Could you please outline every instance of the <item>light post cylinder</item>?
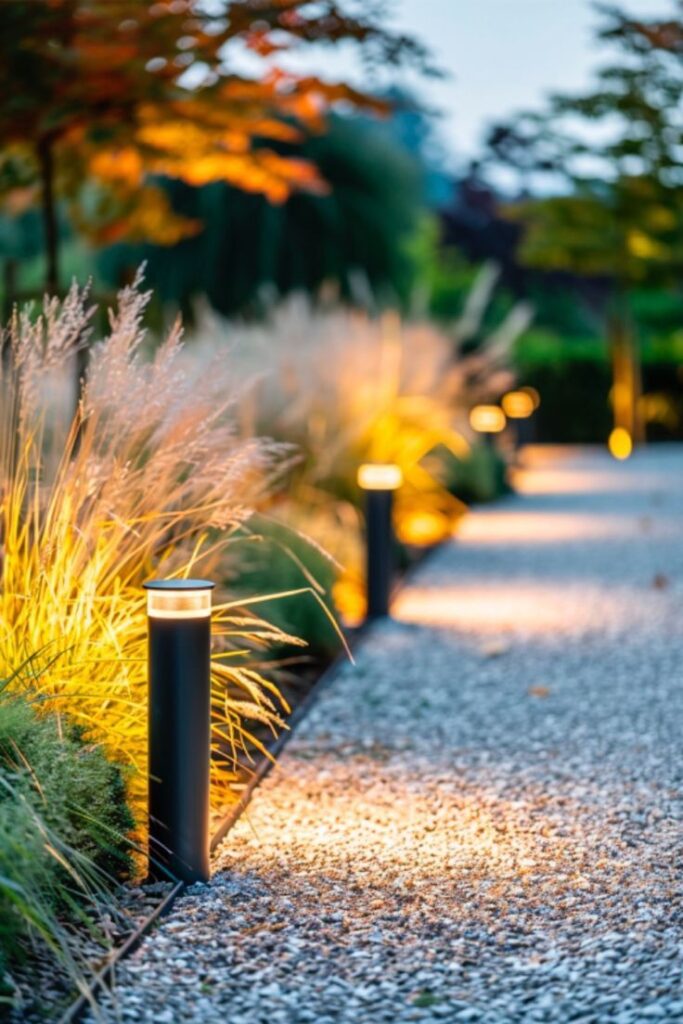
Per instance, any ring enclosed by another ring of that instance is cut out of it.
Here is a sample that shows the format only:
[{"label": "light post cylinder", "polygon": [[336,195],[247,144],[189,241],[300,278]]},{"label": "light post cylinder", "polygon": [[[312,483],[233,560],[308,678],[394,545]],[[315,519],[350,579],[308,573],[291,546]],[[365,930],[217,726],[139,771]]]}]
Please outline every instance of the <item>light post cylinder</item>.
[{"label": "light post cylinder", "polygon": [[515,430],[515,445],[518,450],[526,446],[534,444],[536,439],[536,426],[535,413],[531,413],[530,415],[524,418],[516,418],[514,422]]},{"label": "light post cylinder", "polygon": [[148,742],[149,854],[151,875],[158,878],[173,877],[188,883],[209,880],[210,684],[211,594],[214,584],[207,580],[153,580],[144,584],[148,598],[148,677],[149,685]]},{"label": "light post cylinder", "polygon": [[392,516],[393,500],[393,492],[388,490],[369,490],[366,494],[366,532],[367,619],[375,619],[388,615],[389,611],[391,583],[394,569],[393,562]]},{"label": "light post cylinder", "polygon": [[394,490],[401,486],[402,476],[400,468],[392,464],[364,464],[358,470],[358,484],[365,492],[366,518],[366,594],[367,604],[366,617],[368,622],[389,615],[391,589],[394,572],[395,543],[392,520]]}]

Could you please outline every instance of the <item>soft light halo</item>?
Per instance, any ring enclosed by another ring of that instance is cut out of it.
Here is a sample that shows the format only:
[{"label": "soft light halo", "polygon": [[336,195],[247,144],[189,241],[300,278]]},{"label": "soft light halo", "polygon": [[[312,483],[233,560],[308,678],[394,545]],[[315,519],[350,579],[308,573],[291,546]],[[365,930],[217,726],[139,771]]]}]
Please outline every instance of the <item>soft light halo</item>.
[{"label": "soft light halo", "polygon": [[541,398],[537,389],[532,386],[526,385],[518,389],[527,395],[532,399],[534,410],[535,410],[541,405]]}]

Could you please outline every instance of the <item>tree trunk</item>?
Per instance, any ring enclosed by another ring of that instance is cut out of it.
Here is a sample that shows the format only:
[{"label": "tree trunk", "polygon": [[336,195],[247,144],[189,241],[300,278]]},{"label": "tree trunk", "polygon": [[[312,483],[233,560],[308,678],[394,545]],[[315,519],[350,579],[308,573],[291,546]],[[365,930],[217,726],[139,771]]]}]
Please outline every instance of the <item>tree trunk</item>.
[{"label": "tree trunk", "polygon": [[46,265],[46,273],[45,284],[47,292],[53,295],[57,293],[59,286],[58,253],[58,233],[54,184],[54,166],[53,139],[50,135],[46,135],[38,142],[38,154],[41,172],[42,193],[41,197]]},{"label": "tree trunk", "polygon": [[636,337],[627,316],[622,309],[616,307],[609,318],[608,327],[608,336],[613,369],[613,381],[612,400],[614,415],[614,427],[626,430],[635,446],[645,440],[640,401],[642,391],[640,359]]}]

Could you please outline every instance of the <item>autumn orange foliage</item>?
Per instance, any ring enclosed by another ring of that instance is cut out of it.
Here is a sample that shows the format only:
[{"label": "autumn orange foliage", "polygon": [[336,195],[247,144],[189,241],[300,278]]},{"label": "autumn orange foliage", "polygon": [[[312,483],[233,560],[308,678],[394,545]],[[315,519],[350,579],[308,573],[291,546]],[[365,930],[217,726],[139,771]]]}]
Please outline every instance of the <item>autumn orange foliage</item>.
[{"label": "autumn orange foliage", "polygon": [[[224,0],[209,4],[192,0],[46,0],[40,3],[8,3],[3,6],[3,30],[0,36],[0,139],[0,195],[26,203],[37,199],[41,187],[44,210],[58,194],[81,201],[84,182],[89,181],[87,212],[74,215],[76,224],[100,241],[111,241],[124,235],[170,243],[197,229],[196,224],[175,214],[148,178],[160,174],[198,185],[221,180],[282,202],[293,189],[325,190],[317,169],[286,151],[303,133],[322,129],[326,110],[340,102],[377,109],[382,104],[348,86],[286,71],[276,63],[280,53],[298,46],[355,41],[376,62],[424,61],[424,51],[410,39],[395,36],[382,28],[369,3],[361,14],[346,11],[346,4],[327,0]],[[236,55],[247,52],[257,69],[251,77],[235,72]]]}]

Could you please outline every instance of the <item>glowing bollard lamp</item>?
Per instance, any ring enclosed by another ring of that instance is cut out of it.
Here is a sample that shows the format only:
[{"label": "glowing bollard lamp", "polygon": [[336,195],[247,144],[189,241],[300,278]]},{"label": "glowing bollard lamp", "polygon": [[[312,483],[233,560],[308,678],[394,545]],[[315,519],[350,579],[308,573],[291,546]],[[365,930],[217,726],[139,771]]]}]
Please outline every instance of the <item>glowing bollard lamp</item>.
[{"label": "glowing bollard lamp", "polygon": [[210,682],[211,594],[214,584],[203,579],[150,580],[144,584],[148,598],[149,754],[149,840],[150,874],[160,878],[172,876],[184,882],[209,881]]},{"label": "glowing bollard lamp", "polygon": [[506,425],[506,415],[500,406],[483,404],[475,406],[471,409],[469,416],[470,427],[476,432],[482,435],[485,441],[492,448],[494,444],[493,437],[504,430]]},{"label": "glowing bollard lamp", "polygon": [[540,403],[540,398],[535,388],[527,387],[506,393],[501,400],[501,406],[508,420],[514,421],[514,427],[515,447],[518,449],[525,445],[534,443],[535,431],[534,415]]},{"label": "glowing bollard lamp", "polygon": [[367,619],[371,620],[387,616],[389,612],[390,595],[394,566],[394,540],[392,523],[393,493],[402,485],[402,473],[400,467],[392,464],[368,464],[360,465],[358,472],[358,484],[366,493],[366,563]]}]

